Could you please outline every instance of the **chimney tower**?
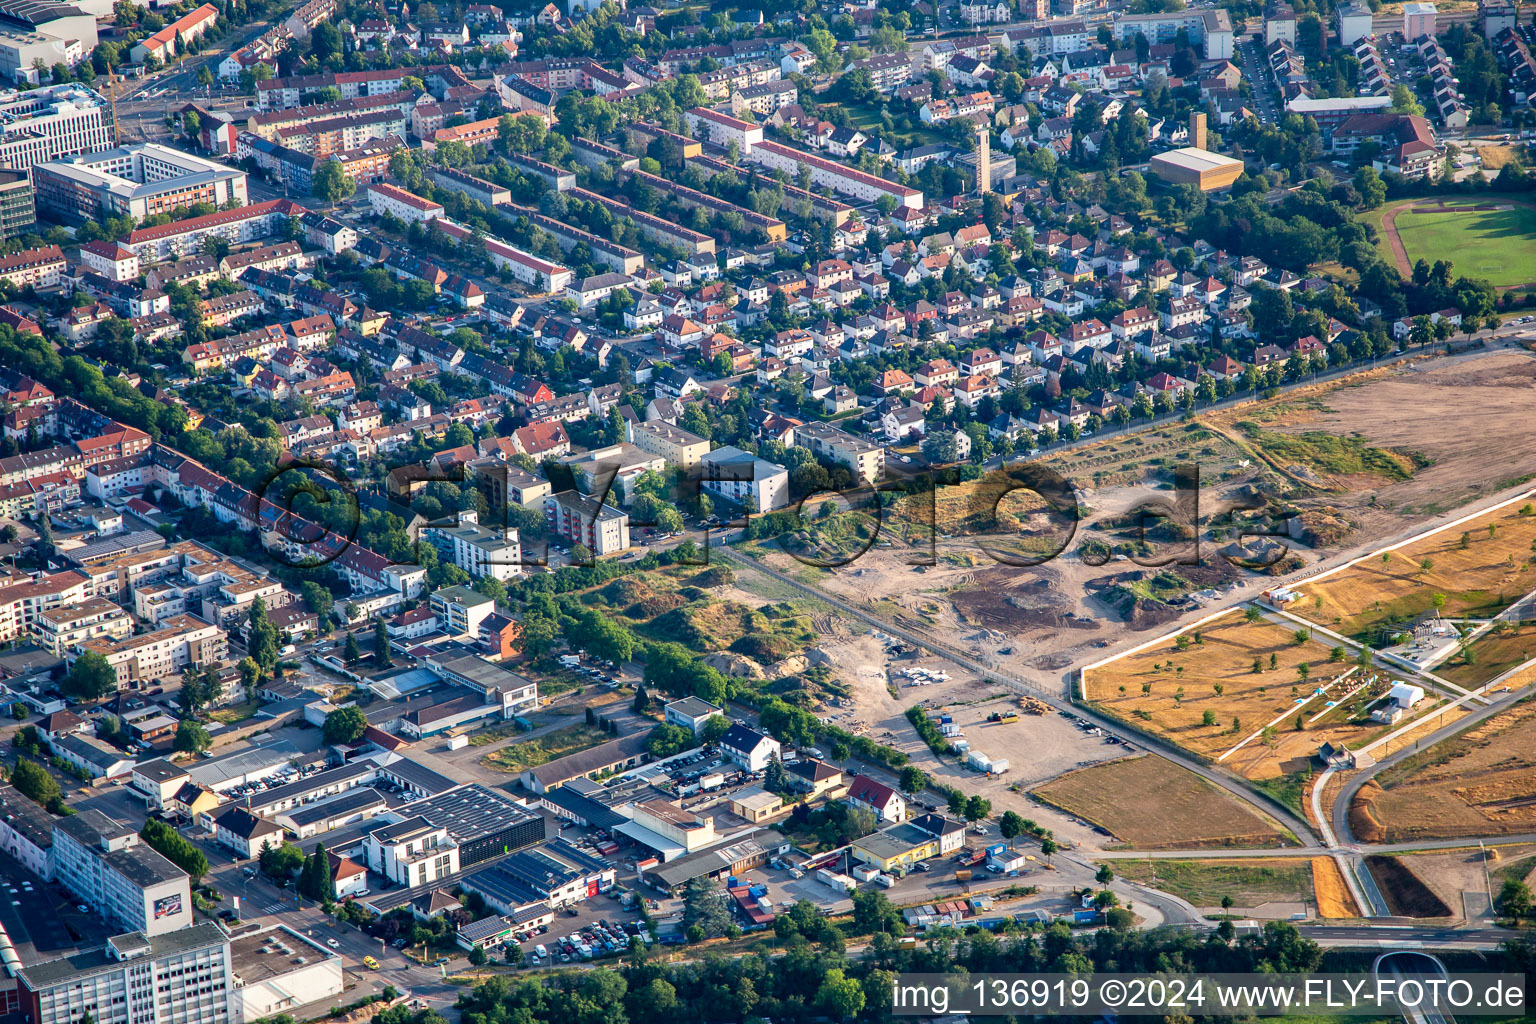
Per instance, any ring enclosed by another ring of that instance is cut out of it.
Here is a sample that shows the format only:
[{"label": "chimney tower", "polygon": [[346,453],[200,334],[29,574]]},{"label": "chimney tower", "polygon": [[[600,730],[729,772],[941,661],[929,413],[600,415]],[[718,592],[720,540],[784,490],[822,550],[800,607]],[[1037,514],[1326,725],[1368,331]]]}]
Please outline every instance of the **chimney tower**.
[{"label": "chimney tower", "polygon": [[983,196],[991,191],[990,152],[990,125],[983,125],[978,128],[977,153],[977,194]]}]

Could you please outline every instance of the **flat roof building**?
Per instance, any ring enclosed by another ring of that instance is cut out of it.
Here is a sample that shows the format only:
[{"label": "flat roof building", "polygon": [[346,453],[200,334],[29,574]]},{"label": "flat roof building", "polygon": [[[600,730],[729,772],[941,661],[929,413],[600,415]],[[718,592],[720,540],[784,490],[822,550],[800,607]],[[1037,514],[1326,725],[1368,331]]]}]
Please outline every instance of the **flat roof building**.
[{"label": "flat roof building", "polygon": [[235,984],[231,969],[229,936],[214,922],[201,922],[163,934],[147,935],[137,932],[115,935],[103,946],[23,967],[18,974],[18,997],[23,1018],[33,1024],[75,1024],[84,1016],[103,1024],[231,1024],[229,1001]]},{"label": "flat roof building", "polygon": [[1163,181],[1173,184],[1190,184],[1206,192],[1230,188],[1244,170],[1244,164],[1240,161],[1201,149],[1186,147],[1153,156],[1148,168]]},{"label": "flat roof building", "polygon": [[156,143],[141,143],[39,164],[32,170],[37,203],[44,209],[70,219],[88,221],[106,217],[131,217],[134,221],[204,203],[219,207],[232,202],[247,203],[246,172]]},{"label": "flat roof building", "polygon": [[189,876],[161,854],[144,844],[133,829],[121,826],[96,809],[88,809],[53,822],[53,857],[56,880],[83,902],[92,906],[106,921],[153,937],[187,927],[193,923]]}]

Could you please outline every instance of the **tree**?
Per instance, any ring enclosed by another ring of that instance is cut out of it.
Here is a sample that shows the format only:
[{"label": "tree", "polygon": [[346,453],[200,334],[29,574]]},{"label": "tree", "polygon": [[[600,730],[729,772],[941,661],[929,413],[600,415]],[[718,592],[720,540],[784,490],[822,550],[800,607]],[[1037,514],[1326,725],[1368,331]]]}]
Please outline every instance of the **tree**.
[{"label": "tree", "polygon": [[1216,726],[1217,722],[1217,718],[1214,710],[1205,710],[1202,715],[1202,725],[1206,727]]},{"label": "tree", "polygon": [[1060,849],[1059,844],[1054,840],[1053,836],[1048,835],[1042,838],[1040,846],[1042,855],[1046,857],[1048,862],[1053,855]]},{"label": "tree", "polygon": [[334,204],[353,195],[356,190],[356,181],[345,173],[340,163],[327,159],[312,176],[312,194],[328,204]]},{"label": "tree", "polygon": [[331,712],[327,715],[323,727],[323,739],[326,744],[340,744],[352,742],[361,736],[367,727],[367,721],[361,710],[354,705],[350,705]]},{"label": "tree", "polygon": [[357,665],[362,659],[361,652],[354,633],[349,630],[346,635],[343,651],[343,659],[348,668]]},{"label": "tree", "polygon": [[116,669],[108,663],[104,655],[95,651],[87,651],[78,656],[62,684],[63,693],[82,701],[97,700],[117,690]]},{"label": "tree", "polygon": [[1012,840],[1026,831],[1025,820],[1015,811],[1009,810],[1002,815],[999,821],[999,829],[1002,836],[1006,839]]},{"label": "tree", "polygon": [[972,795],[967,799],[964,811],[964,816],[967,821],[975,822],[988,816],[991,811],[990,801],[978,795]]},{"label": "tree", "polygon": [[261,872],[280,884],[285,884],[294,873],[302,869],[304,862],[304,856],[298,847],[290,843],[282,842],[277,846],[273,846],[269,841],[265,841],[259,855],[259,861]]},{"label": "tree", "polygon": [[724,935],[731,922],[730,912],[725,900],[724,892],[716,880],[703,877],[689,880],[685,885],[683,895],[683,925],[685,932],[691,932],[696,926],[703,938],[713,938]]},{"label": "tree", "polygon": [[647,738],[646,748],[649,753],[658,759],[672,756],[693,747],[695,738],[692,730],[686,727],[667,724],[661,724],[653,727]]},{"label": "tree", "polygon": [[927,774],[917,766],[909,764],[903,767],[900,775],[899,784],[901,790],[910,795],[914,795],[926,788],[929,780]]},{"label": "tree", "polygon": [[472,966],[482,966],[486,964],[489,958],[487,952],[483,946],[476,945],[472,947],[467,955],[467,959]]},{"label": "tree", "polygon": [[311,855],[304,860],[296,886],[299,893],[306,898],[324,903],[334,900],[334,887],[330,873],[329,856],[322,842],[316,848]]},{"label": "tree", "polygon": [[1106,886],[1114,879],[1114,873],[1109,864],[1102,864],[1098,869],[1095,876],[1096,881],[1102,886]]},{"label": "tree", "polygon": [[251,657],[265,672],[270,672],[277,660],[279,647],[278,640],[278,630],[268,619],[267,608],[264,599],[258,597],[253,600],[249,616],[247,648]]},{"label": "tree", "polygon": [[206,750],[211,744],[211,738],[206,728],[193,719],[183,719],[178,724],[174,741],[174,749],[179,752],[188,753],[200,752]]},{"label": "tree", "polygon": [[186,872],[195,884],[208,872],[209,865],[204,853],[165,822],[149,818],[141,830],[140,837],[148,845]]},{"label": "tree", "polygon": [[827,971],[816,994],[816,1004],[825,1012],[837,1020],[848,1020],[858,1015],[864,1008],[866,1000],[863,988],[855,979],[847,978],[844,971],[838,967]]},{"label": "tree", "polygon": [[1530,888],[1523,880],[1516,878],[1506,878],[1495,901],[1495,909],[1499,916],[1519,920],[1531,917],[1533,909],[1533,896]]},{"label": "tree", "polygon": [[392,660],[388,633],[383,617],[375,618],[374,639],[374,662],[377,667],[387,668],[392,666]]},{"label": "tree", "polygon": [[779,757],[775,755],[770,760],[765,770],[764,779],[764,788],[771,792],[782,793],[787,789],[787,778],[784,766]]},{"label": "tree", "polygon": [[18,761],[11,773],[11,784],[20,792],[35,802],[51,811],[57,812],[62,806],[62,792],[58,783],[48,771],[39,763],[23,756]]}]

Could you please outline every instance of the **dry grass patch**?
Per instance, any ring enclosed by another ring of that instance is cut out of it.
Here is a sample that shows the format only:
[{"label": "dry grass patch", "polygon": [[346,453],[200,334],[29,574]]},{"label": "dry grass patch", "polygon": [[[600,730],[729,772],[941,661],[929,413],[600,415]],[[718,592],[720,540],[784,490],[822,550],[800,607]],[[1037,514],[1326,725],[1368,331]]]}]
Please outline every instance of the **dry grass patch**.
[{"label": "dry grass patch", "polygon": [[1529,561],[1536,550],[1536,515],[1521,515],[1521,507],[1512,505],[1362,562],[1332,576],[1297,587],[1301,599],[1294,604],[1295,613],[1348,635],[1375,642],[1391,629],[1413,621],[1434,610],[1436,595],[1444,595],[1443,615],[1454,618],[1489,618],[1536,586],[1536,570]]},{"label": "dry grass patch", "polygon": [[1312,884],[1318,915],[1324,918],[1356,918],[1361,916],[1337,863],[1332,857],[1320,856],[1311,859]]},{"label": "dry grass patch", "polygon": [[[1328,723],[1326,736],[1309,726],[1297,734],[1290,710],[1307,717],[1323,707],[1319,701],[1300,710],[1296,703],[1351,668],[1347,663],[1331,661],[1331,648],[1312,638],[1301,639],[1295,629],[1268,621],[1248,622],[1241,611],[1234,610],[1216,620],[1084,673],[1084,699],[1145,731],[1162,735],[1186,750],[1214,760],[1271,721],[1285,715],[1267,744],[1256,739],[1223,763],[1251,778],[1266,778],[1305,767],[1313,750],[1327,738],[1357,743],[1366,730],[1343,723]],[[1299,666],[1309,666],[1305,682]],[[1338,692],[1349,689],[1345,680]]]},{"label": "dry grass patch", "polygon": [[1527,700],[1382,772],[1358,792],[1351,808],[1351,826],[1357,837],[1368,842],[1395,842],[1428,839],[1507,835],[1536,831],[1536,745],[1530,741],[1536,722],[1536,703]]},{"label": "dry grass patch", "polygon": [[1435,669],[1436,673],[1467,688],[1475,688],[1536,657],[1536,623],[1526,623],[1483,634],[1468,647],[1473,660],[1468,663],[1464,655],[1456,655]]},{"label": "dry grass patch", "polygon": [[1076,770],[1034,789],[1031,795],[1104,828],[1133,847],[1147,849],[1276,846],[1295,841],[1293,836],[1272,820],[1201,777],[1156,755],[1143,754]]}]

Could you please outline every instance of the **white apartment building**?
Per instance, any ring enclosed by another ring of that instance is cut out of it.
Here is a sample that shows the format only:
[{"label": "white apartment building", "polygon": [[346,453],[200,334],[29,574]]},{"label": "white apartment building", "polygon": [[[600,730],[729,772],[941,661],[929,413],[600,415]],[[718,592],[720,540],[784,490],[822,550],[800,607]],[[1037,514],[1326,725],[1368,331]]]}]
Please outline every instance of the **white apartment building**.
[{"label": "white apartment building", "polygon": [[39,644],[58,657],[64,657],[67,652],[88,641],[100,638],[119,640],[131,635],[134,627],[132,617],[116,603],[101,597],[90,597],[82,601],[44,610],[39,614],[33,633]]},{"label": "white apartment building", "polygon": [[17,640],[35,632],[42,614],[47,611],[78,604],[95,593],[90,578],[74,569],[27,581],[0,587],[0,643]]},{"label": "white apartment building", "polygon": [[740,449],[726,446],[709,453],[702,459],[701,489],[719,495],[741,506],[746,506],[749,500],[756,511],[764,512],[786,507],[789,502],[789,476],[785,468],[752,455]]},{"label": "white apartment building", "polygon": [[160,628],[152,632],[120,639],[100,638],[88,641],[68,657],[71,664],[85,651],[99,652],[116,671],[118,684],[163,679],[177,675],[187,667],[199,667],[222,660],[228,653],[227,634],[220,628],[187,614],[168,618]]},{"label": "white apartment building", "polygon": [[54,821],[53,848],[55,880],[115,927],[154,936],[188,927],[193,921],[189,876],[157,851],[143,843],[134,829],[118,824],[99,811],[88,809]]},{"label": "white apartment building", "polygon": [[442,205],[422,198],[406,190],[387,183],[378,183],[369,186],[369,199],[373,213],[381,216],[387,213],[406,222],[423,222],[443,217],[445,212]]},{"label": "white apartment building", "polygon": [[454,526],[436,525],[421,527],[420,538],[433,545],[440,555],[477,579],[487,576],[504,581],[522,574],[519,533],[514,528],[503,533],[478,525],[478,514],[472,510],[458,512]]},{"label": "white apartment building", "polygon": [[794,177],[802,165],[809,168],[812,182],[865,202],[876,202],[883,195],[890,195],[900,207],[922,211],[924,204],[924,194],[920,191],[778,143],[766,140],[754,145],[750,152],[743,152],[743,158],[772,170],[782,169]]}]

